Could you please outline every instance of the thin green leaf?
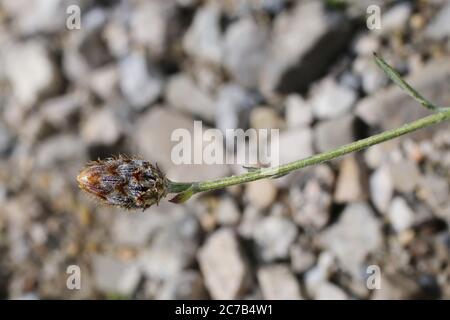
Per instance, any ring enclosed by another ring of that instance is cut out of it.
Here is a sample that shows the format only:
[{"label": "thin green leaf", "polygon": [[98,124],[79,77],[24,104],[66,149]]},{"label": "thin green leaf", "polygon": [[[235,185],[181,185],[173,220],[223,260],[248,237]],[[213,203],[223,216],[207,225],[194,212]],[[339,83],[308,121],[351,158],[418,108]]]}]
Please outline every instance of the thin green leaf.
[{"label": "thin green leaf", "polygon": [[374,57],[376,62],[393,82],[403,89],[409,95],[421,104],[426,108],[433,111],[438,111],[439,108],[426,99],[414,89],[401,77],[397,71],[396,71],[380,57],[374,52]]}]

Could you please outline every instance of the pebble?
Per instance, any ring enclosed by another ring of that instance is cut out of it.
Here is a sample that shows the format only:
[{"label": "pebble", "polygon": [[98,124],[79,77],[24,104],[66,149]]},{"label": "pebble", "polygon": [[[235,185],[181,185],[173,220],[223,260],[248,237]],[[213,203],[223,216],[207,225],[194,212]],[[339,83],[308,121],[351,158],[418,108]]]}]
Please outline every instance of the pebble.
[{"label": "pebble", "polygon": [[12,86],[14,95],[18,102],[28,107],[32,105],[41,97],[55,87],[58,77],[56,67],[44,43],[32,40],[22,43],[13,43],[7,46],[4,50],[4,69],[5,74]]},{"label": "pebble", "polygon": [[182,44],[184,49],[188,55],[205,63],[219,64],[222,60],[223,48],[223,36],[220,27],[220,18],[221,14],[219,6],[213,3],[211,3],[198,9],[194,17],[194,20],[184,36]]},{"label": "pebble", "polygon": [[252,110],[250,116],[250,127],[258,130],[263,129],[269,130],[274,129],[279,129],[284,127],[284,121],[273,108],[267,107],[258,107],[253,109]]},{"label": "pebble", "polygon": [[239,242],[234,232],[230,229],[219,229],[209,236],[205,243],[200,249],[198,253],[198,260],[205,282],[205,284],[210,294],[213,299],[236,299],[242,296],[249,284],[250,271],[247,263],[242,253]]},{"label": "pebble", "polygon": [[304,99],[298,94],[292,94],[287,96],[285,104],[286,109],[286,113],[287,125],[289,129],[300,127],[307,127],[312,123],[313,119],[312,105]]},{"label": "pebble", "polygon": [[366,200],[368,196],[367,191],[367,178],[363,169],[355,156],[349,155],[344,158],[341,163],[335,189],[334,196],[335,201],[339,203],[352,202],[357,202]]},{"label": "pebble", "polygon": [[263,179],[264,180],[259,180],[251,182],[246,185],[245,194],[247,198],[251,205],[258,209],[262,210],[266,209],[273,203],[275,199],[277,194],[277,190],[274,184],[271,180]]},{"label": "pebble", "polygon": [[[291,11],[281,13],[275,18],[268,56],[262,70],[260,81],[260,90],[267,96],[274,92],[290,93],[304,90],[309,83],[320,76],[326,69],[332,57],[342,50],[350,31],[348,20],[338,12],[327,13],[325,7],[321,2],[313,1],[298,2]],[[321,49],[321,42],[327,38],[327,51]]]},{"label": "pebble", "polygon": [[315,255],[308,249],[301,245],[295,242],[290,248],[290,257],[292,270],[296,273],[303,273],[315,265],[316,259]]},{"label": "pebble", "polygon": [[298,300],[302,299],[300,288],[298,281],[287,265],[281,264],[276,264],[263,267],[258,270],[257,277],[262,293],[264,299],[273,300]]},{"label": "pebble", "polygon": [[265,62],[266,50],[266,46],[268,38],[268,30],[264,25],[256,23],[253,19],[248,18],[246,19],[241,19],[230,25],[227,29],[224,39],[224,48],[223,63],[227,70],[238,83],[246,87],[253,88],[257,87],[259,78],[259,74]]},{"label": "pebble", "polygon": [[88,144],[95,145],[105,145],[110,146],[115,144],[120,138],[122,134],[123,130],[121,127],[119,122],[112,111],[106,107],[105,107],[91,113],[91,114],[84,124],[81,131],[83,138]]},{"label": "pebble", "polygon": [[392,181],[389,169],[386,165],[383,165],[374,171],[370,177],[369,186],[370,184],[370,193],[371,199],[376,209],[382,213],[386,213],[393,195],[394,190]]},{"label": "pebble", "polygon": [[316,290],[315,299],[318,300],[347,300],[348,298],[347,294],[340,288],[334,284],[329,282],[324,282],[320,284]]},{"label": "pebble", "polygon": [[120,261],[113,257],[102,255],[94,255],[92,259],[93,271],[95,284],[97,289],[107,294],[116,293],[129,298],[136,290],[141,278],[141,275],[136,265]]},{"label": "pebble", "polygon": [[311,95],[310,102],[313,108],[313,113],[316,118],[321,119],[334,119],[345,114],[350,111],[357,98],[357,95],[355,91],[338,83],[332,78],[326,78],[317,84],[316,84],[311,91]]},{"label": "pebble", "polygon": [[214,101],[207,93],[198,88],[192,78],[184,74],[178,74],[170,78],[168,82],[165,94],[166,99],[169,105],[185,113],[195,115],[207,121],[213,121],[215,112],[214,111]]},{"label": "pebble", "polygon": [[399,197],[395,197],[392,201],[388,210],[388,214],[389,220],[392,226],[396,232],[401,232],[408,229],[413,225],[414,221],[414,213],[404,198]]},{"label": "pebble", "polygon": [[155,67],[148,65],[144,55],[138,52],[134,52],[119,61],[119,69],[120,79],[119,83],[121,91],[132,107],[138,110],[141,110],[156,101],[162,92],[162,82],[158,73]]},{"label": "pebble", "polygon": [[409,193],[413,192],[420,183],[421,175],[418,167],[416,163],[412,160],[402,159],[402,161],[390,163],[389,166],[392,183],[394,189],[400,192],[405,193]]},{"label": "pebble", "polygon": [[256,223],[256,224],[253,234],[254,239],[260,250],[260,254],[265,261],[272,261],[278,259],[283,259],[289,257],[289,250],[291,245],[295,240],[298,234],[297,226],[288,219],[281,216],[269,216]]},{"label": "pebble", "polygon": [[320,121],[314,128],[314,142],[316,149],[320,152],[324,152],[329,151],[340,146],[353,142],[355,140],[354,129],[354,121],[355,119],[353,115],[345,115],[345,116],[330,120]]},{"label": "pebble", "polygon": [[381,245],[382,237],[380,226],[380,222],[376,219],[373,210],[365,203],[355,203],[347,205],[342,213],[337,223],[333,225],[322,233],[320,237],[322,242],[337,258],[343,269],[349,271],[356,279],[361,278],[361,269],[367,255],[375,250]]},{"label": "pebble", "polygon": [[425,32],[426,36],[432,39],[437,40],[442,40],[450,34],[450,27],[448,23],[450,16],[450,3],[447,3],[444,7],[439,10],[434,18],[432,19],[430,24],[426,27]]},{"label": "pebble", "polygon": [[241,216],[240,210],[234,200],[230,197],[225,197],[221,199],[220,198],[218,206],[216,209],[216,213],[217,219],[220,224],[224,226],[234,226],[238,224],[240,220]]},{"label": "pebble", "polygon": [[296,129],[292,129],[286,130],[280,133],[279,138],[279,163],[284,164],[304,158],[313,155],[313,136],[311,128],[298,128]]},{"label": "pebble", "polygon": [[172,278],[167,279],[157,293],[156,299],[165,300],[189,300],[206,299],[206,290],[200,273],[196,271],[190,270],[176,275]]}]

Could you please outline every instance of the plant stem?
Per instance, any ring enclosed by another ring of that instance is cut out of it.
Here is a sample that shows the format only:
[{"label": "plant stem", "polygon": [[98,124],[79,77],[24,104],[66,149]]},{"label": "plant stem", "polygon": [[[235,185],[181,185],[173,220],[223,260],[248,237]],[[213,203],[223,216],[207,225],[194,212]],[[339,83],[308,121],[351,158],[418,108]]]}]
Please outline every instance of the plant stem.
[{"label": "plant stem", "polygon": [[450,119],[450,110],[441,111],[421,119],[391,130],[386,131],[361,140],[356,141],[327,152],[322,153],[273,168],[262,169],[236,176],[227,177],[220,179],[209,181],[198,182],[193,185],[194,192],[200,192],[213,190],[257,180],[266,178],[282,176],[295,170],[329,161],[347,154],[365,149],[369,147],[395,138],[446,120]]},{"label": "plant stem", "polygon": [[169,192],[180,193],[170,201],[178,203],[186,201],[195,193],[214,190],[267,178],[277,178],[299,169],[329,161],[350,153],[362,150],[374,145],[387,141],[412,132],[444,121],[450,119],[450,108],[441,108],[435,105],[423,97],[415,90],[392,68],[381,58],[374,54],[376,62],[392,80],[404,90],[413,98],[426,108],[434,112],[433,114],[402,126],[344,145],[332,150],[272,168],[263,168],[240,175],[221,178],[216,180],[185,183],[169,182]]}]

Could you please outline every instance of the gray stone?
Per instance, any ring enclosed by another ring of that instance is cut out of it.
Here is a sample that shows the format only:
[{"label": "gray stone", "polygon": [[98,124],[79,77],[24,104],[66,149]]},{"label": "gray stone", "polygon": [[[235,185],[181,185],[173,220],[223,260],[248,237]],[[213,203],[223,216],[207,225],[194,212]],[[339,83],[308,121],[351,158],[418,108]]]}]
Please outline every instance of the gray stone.
[{"label": "gray stone", "polygon": [[294,129],[286,130],[280,133],[279,140],[279,163],[283,164],[311,156],[313,153],[313,149],[312,142],[313,136],[311,128],[298,128]]},{"label": "gray stone", "polygon": [[153,237],[150,247],[144,252],[140,258],[141,267],[145,274],[154,279],[168,279],[174,276],[184,269],[189,267],[194,263],[196,251],[198,247],[200,227],[197,221],[193,215],[185,213],[179,213],[172,222],[164,225]]},{"label": "gray stone", "polygon": [[434,40],[442,40],[450,35],[450,26],[448,22],[450,18],[450,3],[447,3],[444,7],[439,10],[436,15],[431,21],[431,22],[427,27],[425,31],[426,36]]},{"label": "gray stone", "polygon": [[390,163],[389,166],[391,178],[394,189],[400,192],[405,193],[409,193],[413,192],[420,182],[421,175],[419,169],[417,165],[414,161],[406,159],[402,159],[401,161]]},{"label": "gray stone", "polygon": [[334,194],[335,201],[339,203],[364,201],[368,198],[367,190],[367,177],[361,166],[355,156],[350,155],[344,158],[341,163],[338,177]]},{"label": "gray stone", "polygon": [[109,65],[104,67],[98,68],[93,71],[90,76],[90,87],[94,93],[100,97],[104,100],[108,100],[109,99],[116,94],[118,88],[119,80],[119,73],[115,65]]},{"label": "gray stone", "polygon": [[67,134],[63,134],[47,139],[40,143],[36,152],[36,165],[41,168],[53,168],[62,163],[71,161],[75,163],[81,163],[85,162],[86,152],[85,146],[79,138],[73,135]]},{"label": "gray stone", "polygon": [[156,0],[154,1],[145,1],[140,3],[132,12],[130,21],[131,33],[131,37],[138,43],[147,47],[151,56],[160,58],[165,53],[169,44],[169,37],[170,29],[176,21],[175,20],[175,7],[172,1]]},{"label": "gray stone", "polygon": [[36,102],[42,95],[48,93],[55,86],[57,79],[57,70],[53,62],[47,49],[43,43],[31,40],[23,43],[12,43],[3,48],[4,70],[5,74],[12,86],[14,96],[22,105],[30,106]]},{"label": "gray stone", "polygon": [[372,55],[367,55],[359,57],[354,61],[353,66],[354,71],[361,79],[362,88],[366,93],[371,94],[375,92],[384,85],[388,81],[382,69],[377,66],[374,62]]},{"label": "gray stone", "polygon": [[381,288],[378,290],[373,290],[375,291],[372,299],[377,300],[402,300],[419,299],[424,297],[424,293],[420,287],[416,280],[402,273],[397,273],[393,274],[391,272],[387,274],[382,273],[381,284]]},{"label": "gray stone", "polygon": [[354,121],[355,119],[353,115],[347,115],[342,117],[335,119],[323,121],[317,124],[314,128],[314,140],[316,149],[320,152],[324,152],[352,142],[355,140],[354,129]]},{"label": "gray stone", "polygon": [[2,3],[3,9],[10,15],[14,28],[25,35],[30,35],[38,33],[56,33],[66,28],[66,22],[68,17],[67,8],[71,5],[75,5],[84,9],[83,3],[78,0],[73,1],[69,0],[38,1],[30,3],[28,0],[7,0]]},{"label": "gray stone", "polygon": [[214,111],[214,101],[207,93],[198,88],[193,79],[185,74],[177,74],[169,79],[166,90],[165,95],[168,104],[183,112],[197,116],[207,121],[213,121],[215,112]]},{"label": "gray stone", "polygon": [[157,299],[168,300],[183,300],[202,299],[206,299],[206,290],[204,286],[203,280],[200,274],[196,271],[187,271],[176,275],[172,278],[167,279],[163,285],[158,291],[156,297]]},{"label": "gray stone", "polygon": [[40,113],[42,117],[45,122],[50,124],[54,127],[60,129],[69,127],[75,116],[77,116],[80,111],[82,105],[87,103],[86,98],[87,96],[79,92],[69,94],[52,98],[42,103],[40,107]]},{"label": "gray stone", "polygon": [[91,113],[89,117],[83,126],[81,132],[84,139],[88,144],[97,145],[114,145],[120,138],[122,134],[123,130],[118,120],[112,111],[106,107]]},{"label": "gray stone", "polygon": [[340,288],[334,284],[329,282],[322,282],[318,287],[316,291],[315,298],[317,300],[347,300],[348,298],[347,294]]},{"label": "gray stone", "polygon": [[313,253],[303,246],[297,243],[291,246],[290,251],[291,266],[294,272],[299,273],[303,273],[309,269],[314,265],[316,261],[316,257]]},{"label": "gray stone", "polygon": [[97,289],[105,293],[117,293],[129,297],[132,295],[137,288],[141,277],[139,270],[135,264],[123,262],[113,257],[102,255],[93,255],[92,265],[95,283]]},{"label": "gray stone", "polygon": [[183,47],[186,52],[194,58],[207,63],[219,64],[222,60],[223,42],[220,26],[220,19],[221,11],[219,6],[213,3],[211,3],[198,9],[191,25],[187,31],[183,39]]},{"label": "gray stone", "polygon": [[291,245],[296,239],[298,232],[296,225],[288,219],[281,216],[269,216],[258,222],[253,233],[254,239],[258,246],[262,257],[265,261],[274,261],[272,260],[287,258],[289,254],[289,250]]},{"label": "gray stone", "polygon": [[12,135],[5,125],[1,122],[0,123],[0,155],[4,154],[9,150],[11,146],[13,141],[13,137]]},{"label": "gray stone", "polygon": [[[316,1],[301,1],[289,12],[284,12],[275,17],[273,33],[267,60],[262,71],[260,85],[261,91],[267,95],[275,91],[279,91],[284,93],[302,90],[312,81],[317,78],[325,71],[333,57],[341,50],[347,41],[350,30],[348,20],[339,12],[326,12],[323,3]],[[327,50],[323,50],[323,43],[327,44]]]},{"label": "gray stone", "polygon": [[260,211],[254,207],[250,205],[248,205],[243,211],[243,216],[238,228],[239,235],[243,237],[248,239],[253,238],[254,233],[256,229],[256,227],[262,219],[263,217]]},{"label": "gray stone", "polygon": [[405,28],[410,17],[413,9],[411,3],[404,2],[396,5],[392,7],[388,10],[382,14],[381,21],[381,28],[379,31],[383,34],[388,34],[393,32],[400,31]]},{"label": "gray stone", "polygon": [[285,102],[286,112],[286,119],[288,127],[291,129],[299,127],[308,126],[312,123],[313,119],[312,107],[311,103],[305,101],[300,95],[296,94],[292,94],[287,97]]},{"label": "gray stone", "polygon": [[267,28],[264,25],[258,24],[251,18],[238,20],[229,26],[226,32],[224,40],[224,54],[223,58],[225,67],[235,80],[240,84],[244,86],[254,88],[258,86],[259,74],[265,62],[266,47],[268,36]]},{"label": "gray stone", "polygon": [[156,101],[162,90],[162,81],[158,73],[154,67],[147,64],[145,56],[139,52],[134,52],[122,59],[119,64],[120,82],[119,81],[120,88],[124,96],[133,108],[140,110]]},{"label": "gray stone", "polygon": [[273,203],[275,199],[277,194],[277,190],[274,184],[271,180],[260,180],[251,182],[246,185],[245,194],[246,197],[252,206],[256,207],[255,208],[263,210],[267,208]]},{"label": "gray stone", "polygon": [[314,116],[320,119],[334,119],[347,113],[356,101],[357,95],[354,90],[338,83],[332,78],[326,78],[313,87],[311,91],[311,98],[310,102],[313,107]]},{"label": "gray stone", "polygon": [[284,122],[282,118],[278,114],[274,108],[268,107],[259,107],[252,109],[250,116],[250,127],[258,130],[261,129],[265,129],[269,130],[274,129],[280,129],[284,127]]},{"label": "gray stone", "polygon": [[382,213],[386,213],[393,195],[394,190],[393,187],[393,183],[390,175],[389,168],[385,165],[380,167],[371,175],[369,183],[370,187],[370,193],[371,199],[376,209]]},{"label": "gray stone", "polygon": [[341,216],[338,222],[323,232],[320,238],[325,247],[329,249],[337,258],[343,269],[349,272],[355,277],[360,279],[364,261],[368,254],[374,251],[381,245],[382,237],[379,221],[376,219],[372,210],[366,203],[355,203],[347,206]]},{"label": "gray stone", "polygon": [[240,212],[238,207],[234,200],[230,197],[224,197],[219,200],[218,208],[217,206],[216,210],[216,214],[218,222],[222,225],[228,226],[237,225],[240,219]]},{"label": "gray stone", "polygon": [[255,103],[254,97],[241,87],[235,84],[225,84],[219,89],[215,106],[215,121],[216,127],[222,131],[225,135],[227,129],[246,128],[248,116],[250,109]]},{"label": "gray stone", "polygon": [[320,229],[324,227],[329,220],[329,212],[332,202],[332,197],[330,191],[325,187],[316,179],[311,179],[306,182],[306,184],[302,191],[298,188],[292,188],[290,192],[290,197],[291,205],[294,209],[293,214],[293,218],[296,223],[301,226],[316,229]]},{"label": "gray stone", "polygon": [[272,265],[264,267],[258,270],[257,277],[261,288],[262,294],[264,299],[273,300],[297,300],[302,298],[298,281],[292,273],[287,265],[280,264],[276,265]]},{"label": "gray stone", "polygon": [[405,199],[400,197],[395,197],[392,201],[388,210],[388,217],[391,224],[395,231],[400,232],[405,230],[409,228],[413,225],[414,221],[414,213],[407,203]]},{"label": "gray stone", "polygon": [[204,277],[206,286],[210,294],[213,299],[236,299],[242,296],[249,283],[249,268],[241,251],[239,242],[233,231],[229,229],[219,229],[210,236],[198,253],[198,260],[202,273]]}]

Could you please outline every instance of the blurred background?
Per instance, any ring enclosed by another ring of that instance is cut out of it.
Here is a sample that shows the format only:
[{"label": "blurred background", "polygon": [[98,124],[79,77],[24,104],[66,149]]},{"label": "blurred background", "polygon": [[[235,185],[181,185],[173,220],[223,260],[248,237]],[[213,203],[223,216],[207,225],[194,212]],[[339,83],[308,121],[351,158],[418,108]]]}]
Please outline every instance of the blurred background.
[{"label": "blurred background", "polygon": [[[144,212],[101,206],[79,190],[74,178],[87,161],[123,153],[141,156],[157,163],[173,181],[199,180],[243,172],[239,166],[223,165],[175,166],[169,157],[173,146],[169,136],[177,127],[192,130],[194,119],[203,121],[203,128],[236,129],[280,129],[280,162],[287,162],[339,146],[426,115],[427,111],[389,82],[372,60],[372,52],[377,51],[431,101],[444,106],[450,106],[450,1],[438,0],[402,1],[216,0],[80,1],[72,0],[1,0],[0,13],[0,298],[7,299],[218,299],[450,299],[450,201],[449,196],[450,131],[447,123],[275,180],[265,180],[198,196],[180,206],[163,201]],[[80,268],[81,290],[67,288],[68,268],[72,264]],[[77,7],[82,21],[77,26]]]}]

